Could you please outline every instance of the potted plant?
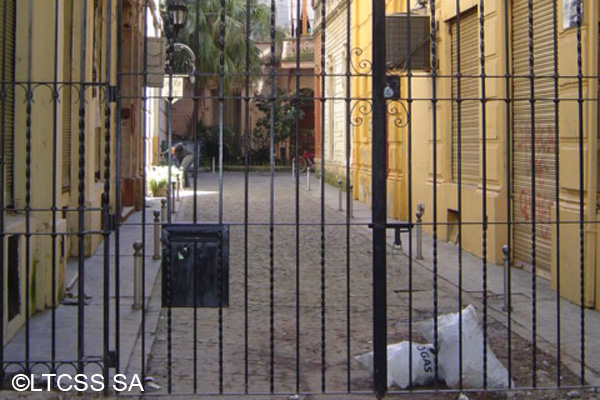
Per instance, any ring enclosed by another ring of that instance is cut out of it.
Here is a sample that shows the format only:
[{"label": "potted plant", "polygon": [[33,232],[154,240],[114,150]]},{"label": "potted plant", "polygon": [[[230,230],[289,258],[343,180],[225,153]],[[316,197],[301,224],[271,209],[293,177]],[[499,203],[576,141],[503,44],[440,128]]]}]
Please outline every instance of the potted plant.
[{"label": "potted plant", "polygon": [[[147,177],[150,194],[154,197],[166,197],[168,189],[169,170],[169,166],[151,166],[147,174]],[[176,182],[181,176],[181,170],[176,167],[171,167],[171,182]]]}]

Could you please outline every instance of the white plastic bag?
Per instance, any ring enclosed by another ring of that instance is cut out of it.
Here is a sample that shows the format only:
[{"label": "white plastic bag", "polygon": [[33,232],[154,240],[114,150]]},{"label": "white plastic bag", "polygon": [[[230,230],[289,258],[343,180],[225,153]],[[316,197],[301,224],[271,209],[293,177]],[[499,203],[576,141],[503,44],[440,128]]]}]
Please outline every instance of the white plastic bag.
[{"label": "white plastic bag", "polygon": [[[462,319],[462,383],[464,388],[483,388],[483,336],[474,306],[470,305],[461,311]],[[438,356],[439,376],[444,378],[447,385],[451,388],[457,388],[460,382],[459,355],[459,313],[442,315],[438,317]],[[487,344],[487,388],[508,388],[509,386],[507,370],[496,357]],[[434,325],[432,319],[421,325],[421,332],[427,340],[434,342]],[[510,387],[515,385],[511,382]]]},{"label": "white plastic bag", "polygon": [[[387,346],[388,362],[388,377],[387,381],[388,387],[395,385],[400,388],[404,389],[410,386],[409,373],[409,355],[408,351],[410,344],[406,341]],[[433,358],[433,347],[429,344],[424,344],[412,343],[412,385],[426,385],[434,382]],[[372,377],[374,373],[373,360],[373,352],[360,355],[354,358],[361,363]]]}]

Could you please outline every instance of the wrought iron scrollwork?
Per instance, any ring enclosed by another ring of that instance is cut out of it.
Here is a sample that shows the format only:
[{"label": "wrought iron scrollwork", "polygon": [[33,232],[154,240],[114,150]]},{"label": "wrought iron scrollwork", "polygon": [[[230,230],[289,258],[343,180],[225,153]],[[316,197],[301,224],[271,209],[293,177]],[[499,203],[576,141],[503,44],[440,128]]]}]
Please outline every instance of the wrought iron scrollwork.
[{"label": "wrought iron scrollwork", "polygon": [[396,100],[392,100],[387,102],[386,111],[387,115],[393,120],[394,124],[397,128],[402,128],[408,124],[408,111],[405,105],[402,101]]},{"label": "wrought iron scrollwork", "polygon": [[[356,74],[360,76],[366,76],[371,74],[372,70],[372,61],[362,58],[364,59],[359,58],[363,55],[363,50],[360,48],[353,48],[350,52],[351,57],[350,58],[350,62],[351,68],[354,72]],[[356,58],[358,59],[357,63],[353,60]]]},{"label": "wrought iron scrollwork", "polygon": [[355,101],[352,106],[350,112],[350,124],[355,127],[361,126],[364,121],[364,117],[371,114],[373,110],[373,106],[371,100],[367,99],[360,99]]}]

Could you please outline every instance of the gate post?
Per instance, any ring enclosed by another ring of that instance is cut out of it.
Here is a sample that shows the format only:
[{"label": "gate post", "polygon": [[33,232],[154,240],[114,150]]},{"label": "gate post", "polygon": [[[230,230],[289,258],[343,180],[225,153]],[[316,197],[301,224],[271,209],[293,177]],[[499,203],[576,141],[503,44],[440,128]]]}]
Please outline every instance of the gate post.
[{"label": "gate post", "polygon": [[133,300],[132,309],[140,309],[142,306],[142,287],[143,283],[142,278],[142,249],[143,245],[141,241],[137,241],[133,244],[134,252],[134,261],[133,294]]},{"label": "gate post", "polygon": [[343,195],[342,182],[339,178],[338,181],[339,192],[338,205],[338,211],[343,211],[343,205],[342,207],[343,199]]},{"label": "gate post", "polygon": [[372,66],[373,71],[372,82],[373,107],[372,132],[372,185],[373,263],[372,267],[373,281],[373,332],[374,354],[374,380],[375,392],[378,399],[384,398],[387,391],[387,263],[386,245],[387,201],[386,172],[387,168],[386,135],[386,101],[384,97],[384,91],[386,84],[386,55],[385,0],[373,0],[372,29]]},{"label": "gate post", "polygon": [[161,223],[165,223],[167,220],[167,200],[166,198],[162,198],[161,201]]}]

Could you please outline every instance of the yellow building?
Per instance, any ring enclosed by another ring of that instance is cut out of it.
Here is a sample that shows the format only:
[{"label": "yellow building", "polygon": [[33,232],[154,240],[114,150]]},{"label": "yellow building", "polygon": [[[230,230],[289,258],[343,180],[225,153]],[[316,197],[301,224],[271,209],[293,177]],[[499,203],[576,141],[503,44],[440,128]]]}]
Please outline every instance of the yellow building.
[{"label": "yellow building", "polygon": [[[31,1],[0,0],[0,28],[2,88],[1,113],[3,170],[2,220],[3,294],[4,340],[9,340],[24,322],[28,292],[29,314],[53,305],[63,297],[65,286],[65,266],[69,257],[81,253],[77,233],[85,232],[83,250],[85,256],[93,255],[102,239],[101,207],[105,184],[105,160],[110,156],[110,213],[115,215],[116,194],[116,103],[112,91],[117,82],[118,29],[117,20],[117,1],[36,0]],[[136,10],[137,19],[144,23],[141,0],[123,1],[124,9]],[[138,36],[132,47],[141,58],[143,42]],[[83,227],[79,221],[79,207],[84,209]],[[107,128],[110,133],[110,147],[106,148]],[[110,117],[106,118],[108,98]],[[140,106],[138,120],[142,120],[142,110]],[[121,144],[124,151],[129,149],[128,144]],[[53,301],[53,281],[56,296]]]},{"label": "yellow building", "polygon": [[[407,74],[402,72],[401,95],[404,100],[411,99],[412,181],[412,210],[408,210],[408,126],[400,127],[388,122],[388,206],[390,217],[407,220],[410,212],[414,217],[418,203],[425,205],[425,223],[433,222],[433,207],[437,207],[437,232],[440,239],[457,242],[461,220],[462,249],[483,257],[482,221],[487,217],[486,252],[488,263],[502,263],[502,246],[510,242],[513,265],[531,269],[534,255],[536,272],[556,285],[559,278],[561,295],[574,302],[580,303],[580,220],[583,220],[585,299],[586,306],[600,308],[600,263],[597,252],[600,242],[597,232],[598,210],[598,116],[597,105],[598,81],[587,77],[598,75],[598,23],[600,19],[600,7],[596,1],[584,1],[581,35],[582,63],[581,94],[579,92],[576,19],[563,14],[563,2],[555,9],[555,0],[534,1],[533,16],[533,86],[530,77],[530,40],[528,0],[485,1],[483,11],[478,0],[460,0],[457,13],[457,1],[436,1],[435,18],[436,75],[429,71],[412,70],[410,94]],[[370,120],[367,114],[365,123],[354,130],[355,197],[370,203]],[[369,2],[354,2],[353,7],[353,45],[364,51],[352,61],[358,65],[361,59],[370,59],[371,39],[371,6]],[[352,88],[354,98],[370,97],[370,79],[353,78]],[[481,62],[481,20],[484,24],[483,69]],[[580,189],[579,158],[583,165],[583,193]],[[388,14],[405,10],[392,8],[389,3]],[[431,13],[429,7],[414,14]],[[578,148],[581,133],[583,153]],[[585,206],[580,216],[580,200]],[[482,97],[485,101],[485,113],[482,109]],[[556,54],[553,39],[556,32]],[[435,183],[437,196],[432,196]],[[535,221],[535,236],[531,231]]]},{"label": "yellow building", "polygon": [[[315,117],[316,145],[316,162],[320,166],[320,159],[324,157],[326,172],[336,177],[345,176],[346,160],[346,141],[349,136],[346,121],[346,105],[347,89],[349,81],[346,75],[348,68],[348,37],[347,32],[348,0],[335,0],[326,2],[325,31],[325,79],[318,75],[322,72],[322,62],[321,45],[323,34],[322,2],[318,0],[314,2],[315,16],[315,35],[317,39],[317,45],[315,49],[315,69],[316,73],[315,84],[315,99],[324,98],[324,102],[319,101],[315,102],[316,119]],[[321,150],[321,132],[323,132],[324,140],[324,148]]]}]

